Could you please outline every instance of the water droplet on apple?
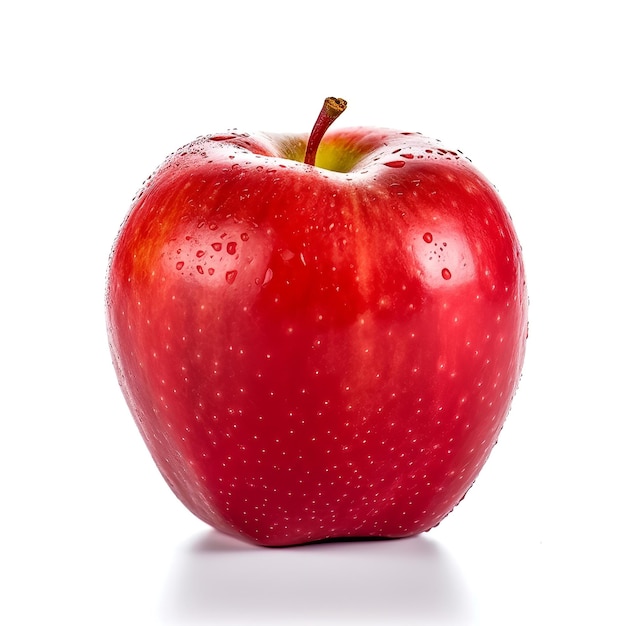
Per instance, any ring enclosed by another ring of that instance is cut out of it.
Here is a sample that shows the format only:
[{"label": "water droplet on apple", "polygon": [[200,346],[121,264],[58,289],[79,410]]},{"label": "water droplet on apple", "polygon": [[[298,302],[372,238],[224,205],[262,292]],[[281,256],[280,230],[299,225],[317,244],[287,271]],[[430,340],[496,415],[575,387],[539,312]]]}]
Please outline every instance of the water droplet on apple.
[{"label": "water droplet on apple", "polygon": [[208,273],[211,277],[214,274],[215,270],[214,268],[208,268]]},{"label": "water droplet on apple", "polygon": [[227,252],[228,254],[233,255],[236,253],[237,243],[233,241],[227,243]]},{"label": "water droplet on apple", "polygon": [[441,274],[442,272],[442,276],[445,280],[449,280],[451,277],[451,273],[449,269],[447,268],[443,268]]},{"label": "water droplet on apple", "polygon": [[176,268],[177,270],[181,270],[184,266],[184,262],[182,261],[180,261],[176,263]]},{"label": "water droplet on apple", "polygon": [[393,168],[401,168],[405,166],[405,161],[395,160],[397,161],[391,161],[383,163],[385,166]]},{"label": "water droplet on apple", "polygon": [[295,254],[290,250],[286,249],[280,252],[281,257],[284,261],[288,261],[294,258]]},{"label": "water droplet on apple", "polygon": [[198,265],[197,264],[196,269],[199,274],[204,274],[204,271],[202,266]]},{"label": "water droplet on apple", "polygon": [[222,243],[218,242],[212,244],[212,248],[216,251],[218,252],[221,251],[222,247]]},{"label": "water droplet on apple", "polygon": [[211,141],[221,141],[233,139],[237,136],[235,135],[231,133],[232,134],[223,134],[219,135],[219,134],[208,137]]},{"label": "water droplet on apple", "polygon": [[218,226],[216,223],[213,222],[209,224],[209,229],[215,231],[213,230],[217,230]]},{"label": "water droplet on apple", "polygon": [[400,156],[406,159],[413,159],[414,157],[415,156],[411,153],[404,153],[400,154]]},{"label": "water droplet on apple", "polygon": [[249,239],[249,234],[244,232],[244,233],[241,234],[240,237],[242,241],[248,241]]},{"label": "water droplet on apple", "polygon": [[233,284],[237,276],[237,270],[233,270],[226,272],[225,277],[227,283],[229,284]]},{"label": "water droplet on apple", "polygon": [[203,250],[198,250],[196,253],[196,257],[200,258],[205,255],[205,251]]},{"label": "water droplet on apple", "polygon": [[430,232],[426,232],[423,236],[423,240],[427,243],[431,243],[433,241],[433,237],[431,233]]},{"label": "water droplet on apple", "polygon": [[271,268],[267,268],[263,281],[263,286],[267,284],[272,280],[273,276],[273,272]]}]

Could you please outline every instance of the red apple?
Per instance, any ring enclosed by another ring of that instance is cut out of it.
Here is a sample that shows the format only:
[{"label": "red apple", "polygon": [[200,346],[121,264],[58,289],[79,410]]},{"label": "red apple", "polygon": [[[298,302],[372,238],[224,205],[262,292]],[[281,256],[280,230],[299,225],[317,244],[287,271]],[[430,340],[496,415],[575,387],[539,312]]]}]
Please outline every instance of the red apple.
[{"label": "red apple", "polygon": [[374,128],[345,128],[324,132],[346,103],[329,98],[311,135],[248,134],[236,132],[201,137],[172,154],[144,186],[134,202],[113,248],[107,284],[107,325],[114,363],[125,398],[158,468],[176,495],[195,515],[217,529],[263,545],[287,545],[340,537],[402,537],[428,530],[440,522],[463,497],[476,478],[498,437],[520,376],[527,329],[527,297],[521,251],[511,220],[492,185],[459,153],[417,133]]}]

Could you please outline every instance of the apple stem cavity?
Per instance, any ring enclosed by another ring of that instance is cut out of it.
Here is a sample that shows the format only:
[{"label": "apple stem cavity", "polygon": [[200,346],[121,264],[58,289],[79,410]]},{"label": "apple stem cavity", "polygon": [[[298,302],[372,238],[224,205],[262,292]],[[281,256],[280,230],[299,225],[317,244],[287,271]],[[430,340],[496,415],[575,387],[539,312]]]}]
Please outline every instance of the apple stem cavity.
[{"label": "apple stem cavity", "polygon": [[327,97],[324,102],[322,108],[310,134],[305,153],[304,163],[310,165],[314,166],[318,149],[324,135],[332,123],[344,112],[347,107],[347,102],[341,98]]}]

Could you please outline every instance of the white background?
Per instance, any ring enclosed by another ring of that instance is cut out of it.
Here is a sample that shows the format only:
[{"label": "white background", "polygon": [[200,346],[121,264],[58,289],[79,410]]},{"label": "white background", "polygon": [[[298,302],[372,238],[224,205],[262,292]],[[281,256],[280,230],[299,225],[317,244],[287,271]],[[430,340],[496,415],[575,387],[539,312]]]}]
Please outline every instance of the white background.
[{"label": "white background", "polygon": [[[0,11],[1,356],[0,513],[0,622],[7,625],[162,624],[300,623],[465,624],[624,624],[625,556],[624,515],[624,301],[625,123],[623,19],[617,2],[327,2],[57,2],[5,3]],[[280,550],[251,547],[208,530],[180,505],[157,473],[126,409],[110,363],[104,323],[104,280],[109,250],[135,191],[167,154],[200,134],[227,130],[308,131],[326,95],[345,97],[350,106],[339,124],[388,126],[423,132],[468,155],[499,190],[512,215],[525,253],[531,302],[528,353],[522,383],[498,446],[468,497],[436,530],[405,541],[332,544]]]}]

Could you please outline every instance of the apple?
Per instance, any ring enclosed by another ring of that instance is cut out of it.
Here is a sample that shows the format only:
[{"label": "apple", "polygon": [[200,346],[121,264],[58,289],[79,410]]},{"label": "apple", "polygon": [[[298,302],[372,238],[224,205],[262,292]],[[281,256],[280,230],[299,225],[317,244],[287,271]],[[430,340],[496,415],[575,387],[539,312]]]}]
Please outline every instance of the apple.
[{"label": "apple", "polygon": [[494,188],[463,155],[417,133],[377,128],[328,128],[345,107],[345,100],[328,98],[310,135],[226,132],[198,138],[171,155],[146,183],[135,199],[115,243],[107,278],[106,314],[109,343],[123,394],[152,457],[169,486],[189,510],[214,528],[263,546],[285,546],[333,538],[402,537],[426,531],[438,524],[468,492],[496,442],[520,378],[527,333],[527,294],[521,250],[509,215]]}]

